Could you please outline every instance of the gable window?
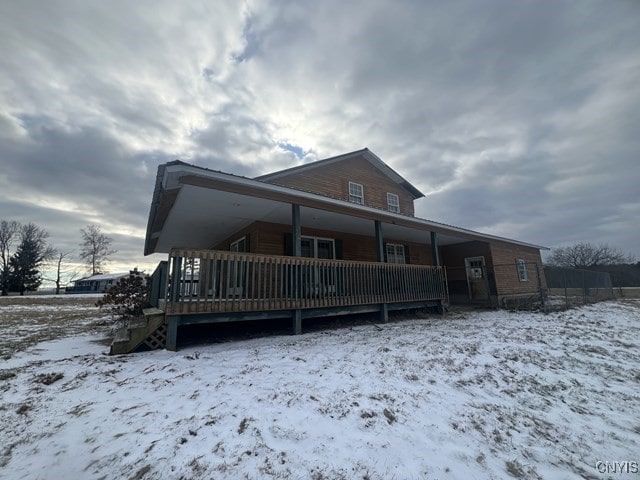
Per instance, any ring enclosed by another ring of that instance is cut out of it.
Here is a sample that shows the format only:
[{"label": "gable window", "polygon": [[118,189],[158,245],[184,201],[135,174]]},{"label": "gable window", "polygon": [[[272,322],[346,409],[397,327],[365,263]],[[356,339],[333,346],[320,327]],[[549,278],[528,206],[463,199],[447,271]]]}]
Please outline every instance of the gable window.
[{"label": "gable window", "polygon": [[401,264],[405,264],[405,252],[404,245],[387,243],[386,245],[387,263]]},{"label": "gable window", "polygon": [[362,205],[364,204],[363,186],[364,185],[349,181],[349,200],[350,202]]},{"label": "gable window", "polygon": [[388,192],[387,194],[387,198],[388,210],[395,213],[400,213],[399,200],[399,198],[397,194],[392,193]]},{"label": "gable window", "polygon": [[524,259],[518,259],[516,260],[518,276],[520,282],[526,282],[530,279],[528,279],[528,274],[527,265]]}]

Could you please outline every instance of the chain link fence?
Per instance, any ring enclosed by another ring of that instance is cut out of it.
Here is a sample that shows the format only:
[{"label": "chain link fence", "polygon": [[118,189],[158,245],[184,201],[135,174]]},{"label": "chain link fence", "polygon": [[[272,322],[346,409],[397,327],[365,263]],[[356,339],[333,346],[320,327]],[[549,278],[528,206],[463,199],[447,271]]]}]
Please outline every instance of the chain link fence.
[{"label": "chain link fence", "polygon": [[611,277],[609,273],[596,271],[558,267],[545,266],[544,271],[547,283],[549,306],[562,306],[567,307],[600,301],[615,298],[615,293]]}]

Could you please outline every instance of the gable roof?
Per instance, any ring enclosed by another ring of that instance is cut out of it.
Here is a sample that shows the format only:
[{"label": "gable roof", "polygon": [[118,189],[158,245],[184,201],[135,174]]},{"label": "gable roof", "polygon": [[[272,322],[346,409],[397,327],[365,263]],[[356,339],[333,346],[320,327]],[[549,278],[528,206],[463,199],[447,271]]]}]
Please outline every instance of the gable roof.
[{"label": "gable roof", "polygon": [[425,195],[384,162],[376,155],[367,148],[359,150],[305,164],[289,168],[271,173],[256,177],[255,180],[264,181],[272,181],[293,174],[300,173],[320,167],[327,166],[337,162],[348,160],[359,156],[367,160],[375,167],[391,180],[406,190],[416,199],[426,196]]}]

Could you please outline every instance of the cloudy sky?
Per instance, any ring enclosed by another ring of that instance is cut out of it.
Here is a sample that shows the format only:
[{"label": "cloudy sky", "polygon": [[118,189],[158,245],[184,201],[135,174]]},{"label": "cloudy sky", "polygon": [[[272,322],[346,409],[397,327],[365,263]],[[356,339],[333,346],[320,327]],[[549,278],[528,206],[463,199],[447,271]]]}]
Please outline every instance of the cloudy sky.
[{"label": "cloudy sky", "polygon": [[98,223],[114,240],[113,272],[137,265],[146,269],[159,259],[141,255],[157,164],[177,159],[228,172],[250,176],[367,147],[428,195],[416,203],[417,216],[552,247],[581,241],[606,242],[640,258],[640,1],[564,1],[331,1],[72,1],[0,0],[0,218],[36,223],[48,230],[54,246],[77,252],[81,227]]}]

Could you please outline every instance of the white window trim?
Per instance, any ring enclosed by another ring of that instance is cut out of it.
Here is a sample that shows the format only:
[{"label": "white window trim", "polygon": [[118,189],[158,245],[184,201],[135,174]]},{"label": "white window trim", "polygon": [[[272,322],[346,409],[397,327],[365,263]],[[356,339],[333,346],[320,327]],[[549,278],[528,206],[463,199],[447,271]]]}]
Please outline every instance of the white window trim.
[{"label": "white window trim", "polygon": [[396,193],[387,192],[387,200],[388,210],[391,212],[396,213],[400,213],[400,208],[399,197]]},{"label": "white window trim", "polygon": [[524,259],[516,259],[518,277],[520,282],[527,282],[529,281],[528,270],[526,262]]},{"label": "white window trim", "polygon": [[[405,249],[404,245],[400,244],[387,243],[385,248],[387,257],[387,263],[398,264],[405,264],[406,262],[405,253]],[[391,246],[393,250],[391,253],[389,250]],[[400,250],[400,256],[398,253]]]},{"label": "white window trim", "polygon": [[[364,205],[364,189],[363,185],[355,182],[349,181],[349,202]],[[361,195],[354,194],[352,191],[352,186],[358,188]],[[353,200],[357,198],[359,200]]]}]

